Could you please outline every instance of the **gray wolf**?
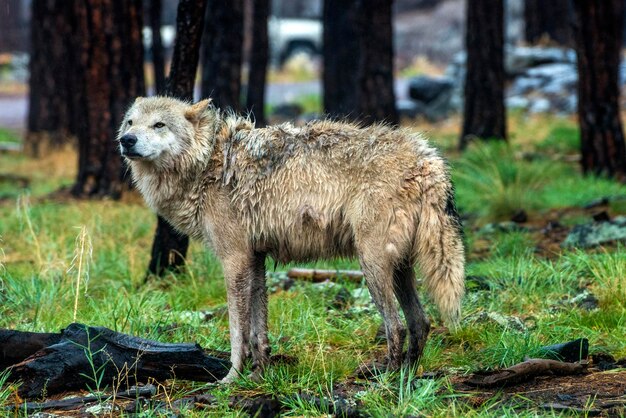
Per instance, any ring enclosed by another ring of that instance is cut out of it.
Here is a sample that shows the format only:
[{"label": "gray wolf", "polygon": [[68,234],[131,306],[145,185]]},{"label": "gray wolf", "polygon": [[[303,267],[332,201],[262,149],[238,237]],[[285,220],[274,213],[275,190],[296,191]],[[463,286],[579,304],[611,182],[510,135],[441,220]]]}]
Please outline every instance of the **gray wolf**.
[{"label": "gray wolf", "polygon": [[[394,368],[417,362],[423,350],[431,326],[418,300],[413,265],[419,265],[425,284],[445,320],[454,323],[458,320],[464,287],[464,252],[449,173],[445,161],[420,135],[383,125],[365,127],[327,120],[312,122],[302,127],[285,124],[257,129],[249,118],[221,111],[205,100],[192,105],[172,98],[137,98],[126,114],[118,134],[120,151],[129,164],[133,180],[149,206],[180,231],[203,242],[212,249],[222,262],[227,288],[232,367],[224,381],[232,381],[242,372],[246,359],[251,356],[253,375],[257,376],[270,359],[267,329],[267,297],[265,283],[265,257],[270,256],[279,262],[300,261],[336,257],[358,257],[373,300],[383,318],[388,342],[387,367]],[[404,331],[396,301],[403,311],[408,331],[408,351],[403,355]]]}]

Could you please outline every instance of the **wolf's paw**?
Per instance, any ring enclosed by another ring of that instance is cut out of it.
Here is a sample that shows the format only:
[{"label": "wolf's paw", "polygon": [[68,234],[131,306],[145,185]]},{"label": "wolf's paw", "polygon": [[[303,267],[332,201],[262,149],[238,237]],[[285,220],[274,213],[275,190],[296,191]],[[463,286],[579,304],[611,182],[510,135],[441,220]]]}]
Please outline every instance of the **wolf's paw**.
[{"label": "wolf's paw", "polygon": [[236,381],[241,375],[239,371],[233,368],[231,368],[226,376],[219,381],[219,383],[224,384],[230,384]]}]

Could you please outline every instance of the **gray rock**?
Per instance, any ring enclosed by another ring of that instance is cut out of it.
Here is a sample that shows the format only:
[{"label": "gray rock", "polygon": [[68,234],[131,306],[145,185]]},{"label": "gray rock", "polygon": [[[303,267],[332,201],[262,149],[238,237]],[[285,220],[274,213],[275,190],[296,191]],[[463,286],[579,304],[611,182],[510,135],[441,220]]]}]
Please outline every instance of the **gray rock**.
[{"label": "gray rock", "polygon": [[400,99],[396,101],[396,108],[400,117],[415,118],[418,114],[422,114],[424,110],[422,105],[415,102],[415,101],[404,99]]},{"label": "gray rock", "polygon": [[483,226],[478,232],[481,234],[493,234],[497,232],[502,232],[504,233],[520,231],[528,231],[528,229],[517,224],[517,223],[510,221],[504,221],[506,222],[494,223],[489,223]]},{"label": "gray rock", "polygon": [[577,95],[573,93],[563,94],[549,96],[550,106],[551,110],[555,111],[560,114],[570,114],[576,112],[577,108]]},{"label": "gray rock", "polygon": [[466,69],[466,55],[465,51],[461,51],[454,55],[452,62],[448,66],[445,71],[444,76],[452,80],[457,88],[462,86],[464,82],[465,75]]},{"label": "gray rock", "polygon": [[[422,115],[432,121],[436,121],[446,118],[449,114],[455,108],[452,102],[456,90],[452,78],[442,77],[437,78],[425,76],[412,78],[409,83],[409,95],[413,100],[415,106],[411,108],[405,106],[407,111],[410,110],[415,116]],[[399,106],[404,104],[400,101]]]},{"label": "gray rock", "polygon": [[599,301],[595,295],[588,290],[586,288],[584,291],[577,295],[567,301],[567,303],[588,311],[591,311],[599,308]]},{"label": "gray rock", "polygon": [[531,101],[531,103],[528,109],[530,113],[544,113],[550,111],[551,107],[551,104],[549,100],[545,98],[541,97],[540,97]]},{"label": "gray rock", "polygon": [[575,226],[570,232],[562,244],[562,248],[575,247],[586,248],[617,241],[626,241],[626,216],[619,216],[610,221],[600,222],[594,222],[582,225]]},{"label": "gray rock", "polygon": [[438,78],[426,76],[413,77],[409,82],[409,96],[410,98],[428,105],[443,95],[447,95],[452,89],[454,85],[453,80],[447,77],[438,77]]},{"label": "gray rock", "polygon": [[524,323],[519,317],[513,316],[509,316],[505,315],[495,312],[486,312],[485,311],[472,315],[464,320],[469,323],[494,323],[504,328],[508,328],[518,332],[522,332],[523,333],[528,331],[528,329]]},{"label": "gray rock", "polygon": [[513,97],[508,97],[506,100],[506,106],[507,108],[516,109],[527,109],[530,103],[530,100],[525,97],[521,96],[511,96]]},{"label": "gray rock", "polygon": [[559,48],[527,47],[514,47],[512,48],[507,48],[505,55],[505,71],[510,75],[514,75],[521,74],[529,68],[535,67],[539,65],[557,63],[564,63],[575,64],[576,60],[575,50]]},{"label": "gray rock", "polygon": [[572,74],[576,75],[576,67],[574,64],[564,63],[551,63],[543,65],[528,69],[525,73],[526,76],[531,77],[538,77],[546,79],[551,79],[563,77],[571,77]]},{"label": "gray rock", "polygon": [[530,77],[520,76],[515,79],[511,85],[509,89],[509,94],[516,95],[526,94],[539,88],[546,83],[546,80],[536,77]]}]

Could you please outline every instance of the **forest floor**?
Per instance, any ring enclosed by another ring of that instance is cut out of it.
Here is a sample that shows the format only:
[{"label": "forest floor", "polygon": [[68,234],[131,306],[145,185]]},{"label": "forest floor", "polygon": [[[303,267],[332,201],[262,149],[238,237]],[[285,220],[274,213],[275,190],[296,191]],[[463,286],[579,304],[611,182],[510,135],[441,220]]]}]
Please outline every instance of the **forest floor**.
[{"label": "forest floor", "polygon": [[[434,326],[418,370],[382,374],[368,380],[353,377],[357,365],[384,355],[385,344],[375,337],[381,322],[362,284],[340,279],[333,283],[300,282],[286,289],[280,272],[291,268],[268,261],[270,295],[269,324],[272,353],[279,355],[258,384],[243,378],[231,385],[213,385],[173,380],[156,384],[156,394],[138,408],[136,403],[108,399],[108,388],[95,386],[88,391],[58,395],[53,398],[100,393],[100,401],[76,411],[45,411],[62,416],[98,414],[118,416],[246,416],[250,410],[244,400],[274,399],[260,416],[270,416],[273,410],[289,416],[324,416],[341,408],[332,399],[348,406],[345,416],[515,416],[626,415],[626,370],[618,360],[626,358],[626,250],[618,242],[586,249],[561,247],[562,242],[574,226],[626,214],[626,186],[613,181],[581,176],[578,164],[578,133],[574,120],[545,116],[526,117],[515,113],[509,117],[510,147],[493,143],[473,146],[461,155],[456,150],[458,119],[435,125],[406,123],[410,129],[424,130],[449,159],[457,191],[457,202],[463,219],[467,257],[468,292],[464,300],[462,324],[454,331],[442,326],[435,308],[424,293],[425,306]],[[54,333],[75,321],[165,342],[196,342],[207,349],[229,351],[226,297],[221,269],[215,257],[196,243],[191,244],[185,271],[143,283],[156,218],[132,192],[121,200],[74,201],[54,192],[74,181],[76,155],[71,149],[34,159],[12,152],[0,153],[0,328]],[[580,376],[539,377],[501,389],[479,389],[466,383],[473,373],[508,367],[539,355],[543,346],[579,339],[589,339],[589,372]],[[6,373],[0,375],[0,416],[26,416],[14,384],[6,383]],[[359,269],[353,260],[333,260],[303,266],[336,269]],[[0,142],[18,141],[8,132],[0,131]],[[619,367],[608,371],[599,363],[603,359]]]}]

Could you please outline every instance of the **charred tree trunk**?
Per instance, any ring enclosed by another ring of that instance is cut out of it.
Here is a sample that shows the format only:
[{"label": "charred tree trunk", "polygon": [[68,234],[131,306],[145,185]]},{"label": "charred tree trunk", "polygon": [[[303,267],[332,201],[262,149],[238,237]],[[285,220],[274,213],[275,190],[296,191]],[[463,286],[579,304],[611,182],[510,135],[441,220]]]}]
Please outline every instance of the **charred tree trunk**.
[{"label": "charred tree trunk", "polygon": [[261,127],[266,125],[265,110],[265,93],[268,59],[268,51],[269,47],[268,34],[268,20],[270,8],[269,0],[251,0],[252,6],[252,42],[249,61],[249,73],[247,87],[246,107],[254,116],[257,126]]},{"label": "charred tree trunk", "polygon": [[[169,76],[166,82],[166,94],[185,100],[191,101],[193,98],[195,79],[199,58],[199,54],[204,23],[205,9],[208,1],[182,0],[178,4],[177,17],[176,40]],[[157,227],[152,247],[151,258],[148,269],[148,273],[160,276],[166,271],[175,271],[184,265],[189,243],[189,238],[179,233],[162,217],[157,216]]]},{"label": "charred tree trunk", "polygon": [[358,9],[355,0],[325,0],[323,7],[323,96],[324,113],[334,118],[342,118],[347,117],[358,118],[357,109],[357,80],[355,76],[358,72],[360,60],[357,18]]},{"label": "charred tree trunk", "polygon": [[211,97],[216,106],[222,108],[231,108],[237,111],[240,110],[241,70],[243,43],[243,0],[224,1],[220,0],[209,0],[207,10],[202,45],[202,84],[201,95],[206,98]]},{"label": "charred tree trunk", "polygon": [[495,139],[506,140],[506,115],[504,103],[504,92],[505,76],[503,60],[504,32],[503,24],[504,8],[504,1],[480,0],[469,0],[467,5],[466,48],[467,53],[464,101],[464,116],[462,132],[460,140],[460,148],[464,149],[470,141],[476,138],[483,139]]},{"label": "charred tree trunk", "polygon": [[574,0],[576,19],[576,46],[579,78],[578,89],[578,112],[581,136],[582,168],[585,173],[613,176],[623,180],[626,176],[626,158],[624,138],[619,110],[619,86],[618,82],[623,24],[624,6],[623,0],[610,0],[596,1]]},{"label": "charred tree trunk", "polygon": [[395,125],[400,121],[395,105],[395,98],[393,72],[393,42],[392,19],[392,0],[358,0],[358,24],[360,50],[359,67],[357,74],[357,113],[364,123],[369,124],[382,121]]},{"label": "charred tree trunk", "polygon": [[34,0],[32,4],[31,31],[31,51],[29,65],[30,74],[29,93],[28,132],[25,139],[25,150],[29,155],[38,156],[50,149],[58,148],[67,143],[72,132],[71,117],[72,111],[69,90],[72,77],[71,61],[71,33],[72,9],[70,3],[64,1]]},{"label": "charred tree trunk", "polygon": [[524,8],[525,30],[525,40],[530,44],[535,44],[543,40],[549,40],[560,45],[569,46],[573,46],[572,15],[572,7],[571,0],[525,0]]},{"label": "charred tree trunk", "polygon": [[144,94],[141,2],[120,0],[89,0],[72,3],[76,13],[76,63],[73,81],[75,85],[73,105],[82,112],[76,112],[76,134],[78,139],[79,162],[77,179],[72,189],[74,195],[80,197],[119,197],[125,184],[123,167],[117,146],[114,140],[125,110],[134,98]]},{"label": "charred tree trunk", "polygon": [[163,47],[161,35],[162,15],[162,0],[150,0],[149,9],[150,25],[152,33],[152,44],[151,53],[154,76],[154,88],[155,94],[162,94],[165,89],[165,63]]}]

